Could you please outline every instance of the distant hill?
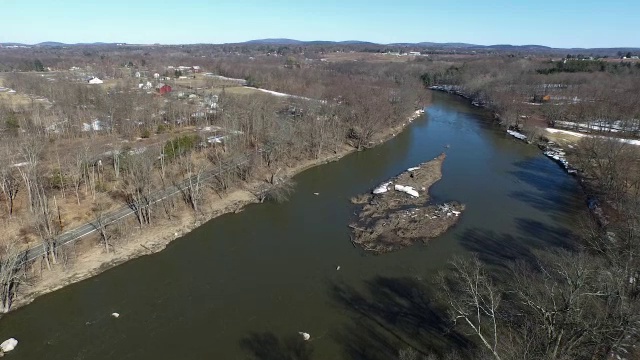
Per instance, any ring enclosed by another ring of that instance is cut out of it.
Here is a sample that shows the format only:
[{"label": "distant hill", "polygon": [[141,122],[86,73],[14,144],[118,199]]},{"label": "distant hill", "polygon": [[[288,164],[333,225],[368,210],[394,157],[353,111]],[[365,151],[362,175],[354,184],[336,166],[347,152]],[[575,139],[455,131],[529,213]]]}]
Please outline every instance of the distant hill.
[{"label": "distant hill", "polygon": [[27,44],[19,43],[9,42],[5,42],[7,43],[0,43],[1,46],[28,46]]},{"label": "distant hill", "polygon": [[[465,43],[409,42],[382,44],[357,40],[335,41],[313,40],[315,41],[304,41],[287,38],[267,38],[252,40],[235,44],[240,45],[306,46],[351,46],[374,47],[402,47],[415,50],[424,49],[428,49],[448,51],[458,51],[470,52],[474,51],[483,52],[500,52],[523,53],[552,54],[576,54],[599,56],[615,56],[620,53],[625,53],[629,52],[636,53],[640,52],[640,48],[625,47],[599,48],[555,48],[536,44],[524,45],[497,44],[493,45],[482,45]],[[68,44],[60,42],[47,41],[33,45],[18,43],[0,43],[1,46],[17,46],[56,47],[71,47],[75,46],[98,47],[109,47],[124,43],[106,43],[102,42],[86,43]]]},{"label": "distant hill", "polygon": [[274,45],[301,45],[307,42],[292,39],[282,38],[272,38],[270,39],[259,39],[247,41],[242,44],[253,44]]},{"label": "distant hill", "polygon": [[48,42],[42,42],[34,45],[37,46],[48,46],[52,47],[59,46],[66,46],[69,44],[65,44],[60,42],[46,41]]}]

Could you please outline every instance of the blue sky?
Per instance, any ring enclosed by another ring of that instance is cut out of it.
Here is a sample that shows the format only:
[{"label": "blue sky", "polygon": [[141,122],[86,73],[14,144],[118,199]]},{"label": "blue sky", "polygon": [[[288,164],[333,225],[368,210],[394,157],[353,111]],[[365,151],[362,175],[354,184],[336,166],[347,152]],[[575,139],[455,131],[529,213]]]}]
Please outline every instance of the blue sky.
[{"label": "blue sky", "polygon": [[303,0],[220,0],[216,1],[194,0],[185,1],[117,0],[101,1],[81,0],[0,0],[0,11],[3,15],[0,24],[0,42],[38,43],[44,41],[56,41],[68,43],[91,42],[163,43],[161,44],[238,42],[261,38],[291,38],[303,40],[361,40],[381,43],[404,42],[461,42],[481,44],[537,44],[558,47],[640,47],[640,0],[611,0],[607,1],[579,0],[514,0],[510,1],[448,0],[340,0],[309,1]]}]

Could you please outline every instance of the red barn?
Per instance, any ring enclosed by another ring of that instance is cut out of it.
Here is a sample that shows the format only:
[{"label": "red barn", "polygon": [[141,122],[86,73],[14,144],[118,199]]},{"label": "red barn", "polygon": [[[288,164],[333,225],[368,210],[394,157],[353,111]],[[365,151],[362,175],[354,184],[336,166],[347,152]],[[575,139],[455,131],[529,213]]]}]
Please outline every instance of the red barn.
[{"label": "red barn", "polygon": [[163,95],[171,92],[172,90],[171,86],[164,84],[158,84],[158,86],[156,86],[156,91],[161,95]]}]

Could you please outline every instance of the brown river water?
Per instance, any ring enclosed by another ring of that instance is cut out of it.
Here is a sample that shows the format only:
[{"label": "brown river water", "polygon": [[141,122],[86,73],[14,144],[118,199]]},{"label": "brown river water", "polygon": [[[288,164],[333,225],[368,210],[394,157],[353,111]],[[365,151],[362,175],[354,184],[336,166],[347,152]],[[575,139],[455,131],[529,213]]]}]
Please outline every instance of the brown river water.
[{"label": "brown river water", "polygon": [[[0,319],[0,340],[15,336],[20,345],[6,357],[12,359],[339,359],[392,359],[399,349],[412,346],[423,351],[445,351],[452,346],[465,346],[455,333],[447,333],[442,310],[437,304],[438,289],[431,280],[454,256],[475,253],[496,268],[510,260],[526,257],[534,249],[549,249],[568,244],[585,210],[577,181],[532,146],[519,142],[499,129],[484,110],[474,108],[461,99],[436,92],[425,114],[393,139],[370,150],[351,154],[338,161],[313,168],[298,175],[296,191],[288,203],[250,205],[242,213],[220,216],[170,244],[165,251],[125,263],[102,274],[44,296]],[[466,210],[455,228],[425,245],[419,244],[403,250],[375,257],[351,245],[348,225],[354,218],[355,207],[348,198],[368,190],[405,169],[435,157],[444,151],[448,154],[443,166],[443,179],[431,188],[432,203],[455,200],[466,204]],[[310,333],[310,341],[302,341],[298,331]],[[111,318],[111,312],[121,313],[118,319]]]}]

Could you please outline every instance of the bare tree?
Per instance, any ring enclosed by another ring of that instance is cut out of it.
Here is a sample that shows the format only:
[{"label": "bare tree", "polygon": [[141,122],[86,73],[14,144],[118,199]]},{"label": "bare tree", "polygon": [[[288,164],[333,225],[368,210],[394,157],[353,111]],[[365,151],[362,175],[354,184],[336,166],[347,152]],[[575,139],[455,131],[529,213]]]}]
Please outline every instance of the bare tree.
[{"label": "bare tree", "polygon": [[24,162],[16,166],[22,177],[28,194],[30,211],[34,212],[34,191],[38,187],[34,183],[37,181],[36,176],[40,156],[43,149],[42,139],[34,136],[31,136],[24,138],[20,145],[20,153],[22,156]]},{"label": "bare tree", "polygon": [[94,208],[93,211],[95,218],[93,223],[95,228],[99,231],[101,241],[104,246],[106,253],[109,253],[112,246],[110,242],[110,237],[106,231],[107,222],[106,211],[108,210],[108,206],[103,202],[98,202]]},{"label": "bare tree", "polygon": [[10,219],[13,215],[14,209],[14,203],[18,193],[20,189],[20,181],[18,177],[10,166],[3,166],[0,169],[0,189],[4,195],[7,205],[7,209]]},{"label": "bare tree", "polygon": [[36,230],[40,236],[45,253],[45,261],[48,269],[51,270],[52,266],[50,265],[57,264],[55,235],[57,234],[58,230],[55,225],[54,217],[54,213],[50,206],[50,200],[44,186],[37,182],[33,183],[34,188],[33,190],[35,203],[34,210],[34,220]]},{"label": "bare tree", "polygon": [[16,293],[18,286],[21,282],[23,275],[21,266],[24,254],[14,243],[0,245],[0,313],[5,313],[9,311]]},{"label": "bare tree", "polygon": [[76,197],[77,204],[80,205],[80,197],[79,199],[80,188],[85,177],[84,178],[85,170],[84,168],[86,165],[82,154],[78,153],[75,158],[70,161],[67,165],[67,172]]},{"label": "bare tree", "polygon": [[198,164],[192,153],[188,153],[180,156],[177,160],[179,179],[182,179],[181,183],[176,182],[175,185],[179,185],[184,200],[195,212],[199,212],[199,204],[203,195],[202,190],[203,186],[202,182],[202,178],[205,168],[203,164]]},{"label": "bare tree", "polygon": [[127,156],[125,168],[126,168],[125,175],[123,178],[123,190],[125,194],[127,203],[134,212],[141,227],[142,226],[151,222],[151,201],[153,161],[149,155],[143,153],[141,154],[132,154]]},{"label": "bare tree", "polygon": [[500,341],[498,327],[498,311],[501,304],[502,296],[501,292],[488,275],[477,257],[468,261],[457,258],[452,263],[452,275],[448,278],[442,277],[440,282],[448,305],[453,322],[468,328],[473,334],[479,338],[483,346],[492,353],[495,359],[501,360],[499,345]]}]

